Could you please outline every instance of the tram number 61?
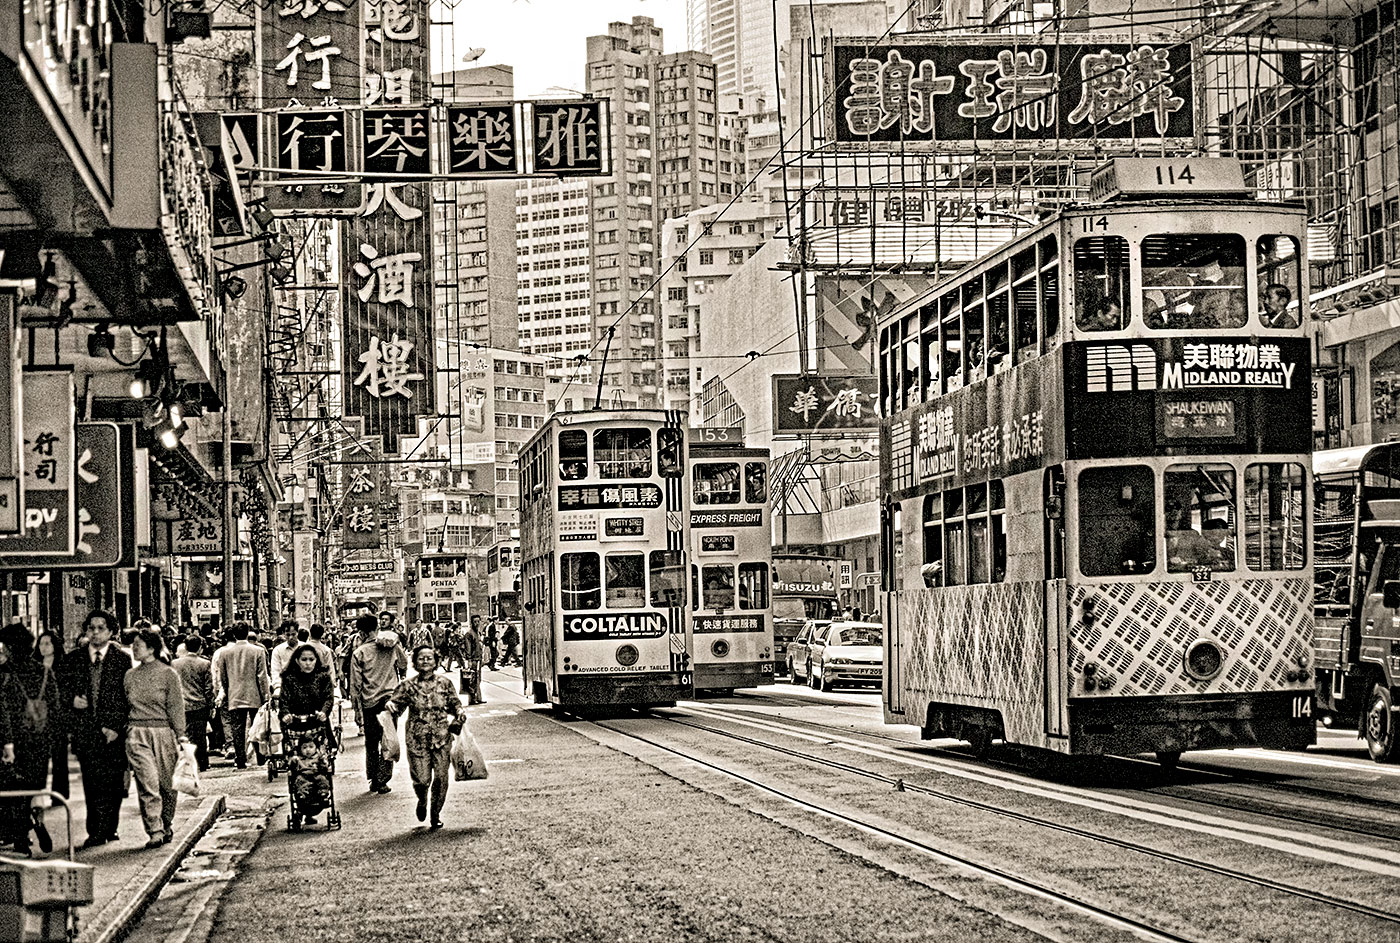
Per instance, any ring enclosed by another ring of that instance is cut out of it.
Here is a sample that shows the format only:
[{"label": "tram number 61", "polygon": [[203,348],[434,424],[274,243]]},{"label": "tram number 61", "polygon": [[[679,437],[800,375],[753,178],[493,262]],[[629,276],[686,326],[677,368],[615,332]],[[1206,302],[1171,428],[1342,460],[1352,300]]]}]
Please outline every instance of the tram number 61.
[{"label": "tram number 61", "polygon": [[1309,718],[1313,716],[1313,708],[1311,695],[1300,695],[1294,697],[1292,701],[1292,710],[1291,715],[1293,719],[1298,719]]}]

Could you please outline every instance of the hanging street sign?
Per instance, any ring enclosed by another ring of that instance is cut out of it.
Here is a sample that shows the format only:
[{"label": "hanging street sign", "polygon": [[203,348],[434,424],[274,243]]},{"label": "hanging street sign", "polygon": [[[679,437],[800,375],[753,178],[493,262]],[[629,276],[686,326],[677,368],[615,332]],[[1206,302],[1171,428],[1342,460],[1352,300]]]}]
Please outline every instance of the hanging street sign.
[{"label": "hanging street sign", "polygon": [[777,375],[773,377],[774,435],[868,433],[880,427],[875,407],[878,400],[877,379],[872,376]]},{"label": "hanging street sign", "polygon": [[478,176],[512,176],[523,170],[522,141],[515,103],[491,105],[448,106],[446,110],[446,148],[448,172],[453,175]]},{"label": "hanging street sign", "polygon": [[77,532],[75,524],[75,395],[71,367],[24,370],[22,421],[24,457],[22,530],[18,536],[0,538],[0,560],[11,566],[31,561],[35,566],[47,568],[48,558],[68,556],[74,552]]}]

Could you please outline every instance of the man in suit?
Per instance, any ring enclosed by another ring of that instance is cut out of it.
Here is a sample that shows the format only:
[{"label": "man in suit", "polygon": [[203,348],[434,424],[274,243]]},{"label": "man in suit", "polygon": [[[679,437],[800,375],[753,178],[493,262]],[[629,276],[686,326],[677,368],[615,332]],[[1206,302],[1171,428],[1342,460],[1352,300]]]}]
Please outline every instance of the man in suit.
[{"label": "man in suit", "polygon": [[215,680],[219,701],[224,707],[231,724],[230,735],[233,740],[235,755],[235,765],[239,770],[247,767],[247,731],[250,719],[270,698],[270,684],[267,650],[249,640],[251,626],[245,622],[237,622],[232,627],[234,642],[221,651],[217,660],[217,676]]},{"label": "man in suit", "polygon": [[64,681],[61,689],[73,695],[68,714],[73,748],[80,765],[87,816],[87,837],[81,847],[92,848],[116,840],[120,806],[125,793],[124,782],[126,763],[125,740],[129,708],[124,682],[125,673],[132,667],[132,659],[112,641],[119,628],[115,615],[96,609],[85,618],[84,631],[87,643],[64,656]]}]

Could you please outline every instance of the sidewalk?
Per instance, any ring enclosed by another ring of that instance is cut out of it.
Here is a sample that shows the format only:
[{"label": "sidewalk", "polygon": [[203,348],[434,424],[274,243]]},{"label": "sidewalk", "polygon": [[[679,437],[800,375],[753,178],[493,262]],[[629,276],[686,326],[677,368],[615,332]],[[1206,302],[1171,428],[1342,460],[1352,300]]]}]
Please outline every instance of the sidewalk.
[{"label": "sidewalk", "polygon": [[[134,785],[121,807],[120,840],[94,849],[76,852],[76,861],[94,866],[95,903],[78,910],[78,943],[109,943],[120,938],[155,897],[189,851],[225,808],[224,796],[209,793],[197,799],[181,794],[173,827],[175,840],[159,849],[144,849],[147,838],[141,823]],[[86,811],[78,765],[73,760],[70,771],[72,838],[75,849],[86,838],[85,825]],[[54,851],[43,858],[66,858],[69,836],[64,809],[57,802],[46,812],[46,824],[54,843]]]}]

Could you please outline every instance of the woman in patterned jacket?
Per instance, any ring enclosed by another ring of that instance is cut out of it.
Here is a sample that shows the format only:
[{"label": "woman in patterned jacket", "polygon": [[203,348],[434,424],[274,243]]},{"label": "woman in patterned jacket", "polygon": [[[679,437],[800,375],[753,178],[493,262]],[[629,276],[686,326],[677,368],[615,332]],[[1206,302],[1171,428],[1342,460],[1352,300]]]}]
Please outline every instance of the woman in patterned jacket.
[{"label": "woman in patterned jacket", "polygon": [[420,645],[413,652],[413,665],[418,674],[398,685],[386,707],[395,718],[407,711],[404,740],[413,785],[418,798],[416,813],[419,822],[424,821],[431,810],[431,829],[442,828],[441,812],[447,794],[451,743],[466,721],[456,688],[447,677],[437,675],[438,657],[431,645]]}]

